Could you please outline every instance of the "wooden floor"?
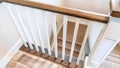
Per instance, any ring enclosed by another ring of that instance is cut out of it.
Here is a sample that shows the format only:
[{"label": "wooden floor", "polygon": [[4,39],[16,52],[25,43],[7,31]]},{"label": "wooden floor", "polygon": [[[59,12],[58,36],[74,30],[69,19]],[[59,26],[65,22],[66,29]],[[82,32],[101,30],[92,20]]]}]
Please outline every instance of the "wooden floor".
[{"label": "wooden floor", "polygon": [[106,59],[101,65],[100,68],[120,68],[120,44],[116,46]]},{"label": "wooden floor", "polygon": [[76,65],[76,64],[72,62],[72,63],[67,62],[69,61],[63,60],[60,58],[56,58],[53,56],[51,56],[45,53],[46,54],[44,54],[33,49],[31,49],[27,47],[22,46],[20,49],[10,61],[6,66],[6,68],[83,68],[84,62],[82,61],[80,61],[79,65]]},{"label": "wooden floor", "polygon": [[7,65],[6,68],[67,68],[64,66],[53,62],[40,57],[38,57],[29,53],[25,52],[20,50],[20,52],[19,50],[16,54]]}]

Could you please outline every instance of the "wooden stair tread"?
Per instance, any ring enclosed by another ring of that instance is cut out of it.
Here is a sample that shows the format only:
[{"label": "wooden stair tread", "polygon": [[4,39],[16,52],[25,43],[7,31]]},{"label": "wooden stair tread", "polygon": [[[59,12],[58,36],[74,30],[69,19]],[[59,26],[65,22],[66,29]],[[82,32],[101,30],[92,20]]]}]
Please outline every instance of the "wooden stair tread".
[{"label": "wooden stair tread", "polygon": [[114,57],[108,56],[106,60],[112,62],[113,63],[120,64],[120,59]]},{"label": "wooden stair tread", "polygon": [[[75,43],[75,44],[81,46],[83,44],[79,42],[80,43],[76,42]],[[71,43],[72,45],[72,41],[70,40],[66,40],[67,43]],[[57,40],[62,40],[60,41],[64,40],[60,37],[59,36]]]},{"label": "wooden stair tread", "polygon": [[120,59],[120,55],[119,55],[115,53],[110,53],[110,55],[109,56]]},{"label": "wooden stair tread", "polygon": [[112,53],[116,54],[120,56],[120,45],[118,45],[113,49]]},{"label": "wooden stair tread", "polygon": [[[86,30],[87,26],[82,24],[80,24],[78,30],[77,38],[76,39],[76,43],[81,44],[83,40]],[[66,36],[66,41],[71,41],[72,42],[74,30],[75,24],[75,22],[68,21],[67,28],[67,36],[66,34],[67,38]],[[63,31],[63,27],[62,27],[58,35],[58,39],[62,39]]]},{"label": "wooden stair tread", "polygon": [[[38,57],[43,58],[50,61],[54,62],[58,64],[63,65],[63,68],[71,68],[73,67],[69,67],[72,63],[67,62],[69,61],[64,61],[60,58],[55,58],[54,56],[50,56],[46,54],[44,54],[40,52],[38,52],[32,49],[27,48],[23,46],[23,48],[21,50],[23,49],[25,52],[33,55]],[[84,65],[82,64],[81,63],[79,67],[78,65],[74,64],[76,65],[72,65],[76,67],[74,68],[83,68],[81,67],[80,66]],[[26,48],[27,50],[25,50]],[[29,49],[30,50],[28,50],[28,49]]]},{"label": "wooden stair tread", "polygon": [[120,68],[120,65],[118,64],[113,63],[105,60],[100,66],[99,68]]},{"label": "wooden stair tread", "polygon": [[[75,52],[79,52],[81,47],[81,45],[77,45],[76,43],[74,50]],[[66,42],[66,49],[72,50],[71,49],[71,47],[72,43],[70,43]],[[61,47],[62,47],[62,40],[59,40],[58,38],[58,46]]]},{"label": "wooden stair tread", "polygon": [[[70,55],[70,50],[69,49],[65,49],[65,54]],[[79,53],[74,51],[73,55],[74,57],[78,57]],[[62,52],[62,47],[58,47],[58,51],[61,52]]]},{"label": "wooden stair tread", "polygon": [[111,16],[118,17],[120,17],[120,0],[110,0],[110,6],[111,12]]}]

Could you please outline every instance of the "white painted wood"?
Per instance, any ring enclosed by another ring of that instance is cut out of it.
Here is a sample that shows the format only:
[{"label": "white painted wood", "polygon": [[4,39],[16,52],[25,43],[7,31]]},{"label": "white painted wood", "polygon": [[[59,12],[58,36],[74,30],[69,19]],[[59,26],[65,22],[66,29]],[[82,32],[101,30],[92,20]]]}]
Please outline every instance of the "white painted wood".
[{"label": "white painted wood", "polygon": [[84,55],[85,49],[85,45],[89,35],[91,27],[91,22],[88,22],[87,28],[85,34],[81,47],[80,51],[79,52],[79,56],[78,56],[76,64],[78,65],[80,60],[84,60]]},{"label": "white painted wood", "polygon": [[66,41],[67,29],[67,16],[64,16],[63,23],[63,37],[62,50],[62,58],[64,61],[65,57],[65,51],[66,45]]},{"label": "white painted wood", "polygon": [[86,56],[85,59],[83,68],[88,68],[87,66],[88,58],[90,57]]},{"label": "white painted wood", "polygon": [[57,40],[57,29],[56,22],[57,24],[56,19],[56,13],[52,13],[54,17],[52,22],[53,34],[53,38],[54,36],[53,41],[53,45],[55,48],[55,57],[58,58],[58,53]]},{"label": "white painted wood", "polygon": [[[39,51],[38,44],[36,39],[34,30],[32,29],[34,29],[32,23],[36,22],[35,21],[33,22],[34,19],[32,17],[31,19],[28,12],[26,13],[25,14],[25,9],[27,9],[29,9],[29,12],[33,12],[31,11],[35,9],[33,9],[31,10],[30,8],[26,7],[21,7],[23,8],[25,8],[21,10],[23,10],[24,17],[25,15],[26,19],[27,22],[26,22],[28,25],[28,27],[30,31],[32,38],[32,39],[34,42],[36,50]],[[31,13],[31,15],[34,15],[34,13]]]},{"label": "white painted wood", "polygon": [[[106,29],[103,34],[101,38],[98,43],[97,43],[95,48],[94,49],[90,54],[90,58],[88,60],[87,66],[89,66],[95,68],[99,67],[99,65],[103,62],[113,49],[119,42],[120,40],[120,35],[119,37],[120,33],[120,26],[119,28],[120,24],[120,22],[119,24],[120,19],[115,19],[117,20],[110,21],[107,25]],[[112,41],[116,41],[114,42],[112,44]]]},{"label": "white painted wood", "polygon": [[44,20],[46,32],[47,42],[48,46],[47,44],[48,48],[48,52],[50,56],[51,54],[51,49],[50,42],[50,38],[48,32],[48,26],[47,22],[49,21],[46,20],[47,16],[47,12],[45,12]]},{"label": "white painted wood", "polygon": [[17,5],[15,9],[15,10],[19,19],[21,24],[26,37],[28,41],[28,43],[31,49],[33,49],[33,47],[30,41],[30,38],[28,37],[26,28],[24,24],[24,22],[21,16],[18,8],[17,9]]},{"label": "white painted wood", "polygon": [[9,12],[10,13],[15,25],[16,25],[16,26],[21,37],[24,43],[24,46],[27,47],[28,47],[28,46],[25,41],[25,38],[19,26],[15,16],[14,15],[14,14],[11,8],[8,4],[5,4],[5,5],[7,8]]},{"label": "white painted wood", "polygon": [[45,52],[43,41],[41,33],[39,29],[39,26],[41,22],[39,22],[39,18],[38,14],[40,14],[41,17],[41,14],[39,13],[44,11],[39,11],[35,10],[34,12],[35,16],[34,19],[35,17],[35,21],[36,23],[35,24],[38,35],[39,39],[39,44],[41,47],[42,53],[46,53]]},{"label": "white painted wood", "polygon": [[74,32],[73,37],[71,50],[70,55],[69,62],[73,61],[72,60],[73,55],[75,46],[75,44],[77,36],[79,26],[79,22],[80,22],[78,18],[77,17],[75,24]]}]

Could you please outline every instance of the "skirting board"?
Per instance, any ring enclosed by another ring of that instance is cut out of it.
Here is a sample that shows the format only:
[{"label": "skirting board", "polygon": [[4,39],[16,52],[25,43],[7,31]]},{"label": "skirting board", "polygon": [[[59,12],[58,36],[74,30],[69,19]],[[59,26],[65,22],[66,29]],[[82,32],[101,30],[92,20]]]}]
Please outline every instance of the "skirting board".
[{"label": "skirting board", "polygon": [[82,68],[93,68],[87,65],[89,57],[90,56],[86,56],[84,64],[84,67]]},{"label": "skirting board", "polygon": [[0,60],[0,68],[5,68],[6,65],[10,60],[16,53],[20,48],[23,44],[22,38],[21,40],[20,38],[17,42],[9,51],[3,58],[4,59]]}]

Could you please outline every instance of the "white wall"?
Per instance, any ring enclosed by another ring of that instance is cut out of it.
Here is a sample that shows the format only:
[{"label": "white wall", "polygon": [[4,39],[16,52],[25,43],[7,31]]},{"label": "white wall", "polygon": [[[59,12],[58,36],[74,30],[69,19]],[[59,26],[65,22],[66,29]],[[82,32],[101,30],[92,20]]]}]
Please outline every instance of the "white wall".
[{"label": "white wall", "polygon": [[84,10],[91,11],[104,14],[109,14],[109,1],[111,0],[65,0],[65,6],[68,7],[77,9]]},{"label": "white wall", "polygon": [[90,49],[91,51],[94,46],[97,40],[100,35],[101,31],[102,31],[105,24],[98,22],[92,22],[91,24],[91,28],[89,36],[89,42],[88,40]]},{"label": "white wall", "polygon": [[33,0],[31,1],[40,2],[53,5],[60,6],[64,5],[64,0]]},{"label": "white wall", "polygon": [[20,38],[20,37],[17,31],[12,19],[9,13],[8,12],[8,11],[3,4],[4,3],[0,4],[0,51],[1,49],[0,54],[0,61],[3,57],[3,55],[4,57],[7,53],[14,45]]}]

